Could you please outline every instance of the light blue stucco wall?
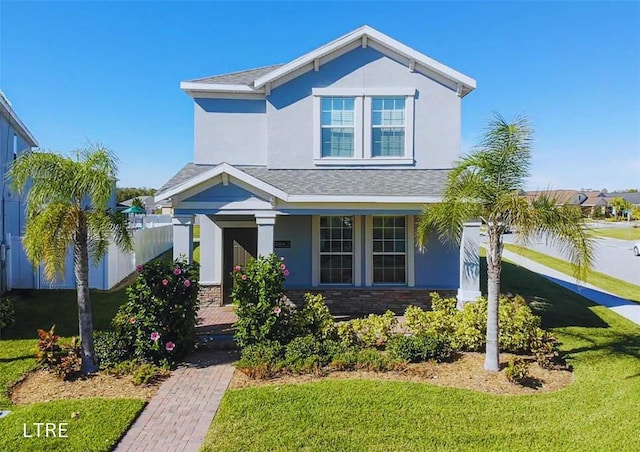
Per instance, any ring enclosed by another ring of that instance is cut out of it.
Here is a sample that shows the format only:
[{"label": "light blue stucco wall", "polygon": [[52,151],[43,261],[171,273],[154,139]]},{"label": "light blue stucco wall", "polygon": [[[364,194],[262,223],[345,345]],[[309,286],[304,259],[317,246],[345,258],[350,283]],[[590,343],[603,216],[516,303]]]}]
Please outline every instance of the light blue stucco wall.
[{"label": "light blue stucco wall", "polygon": [[266,152],[267,143],[266,118],[266,100],[230,99],[214,99],[196,98],[194,104],[194,162],[200,164],[217,164],[221,162],[240,165],[265,165],[267,161]]},{"label": "light blue stucco wall", "polygon": [[[320,66],[319,71],[310,71],[272,89],[266,100],[254,99],[212,99],[196,98],[194,103],[195,163],[217,164],[221,162],[242,165],[267,165],[271,168],[315,168],[313,160],[313,133],[314,115],[312,89],[329,87],[344,88],[413,88],[417,90],[414,115],[414,154],[417,168],[449,168],[460,152],[461,100],[454,90],[418,72],[412,72],[403,64],[370,47],[358,48]],[[370,133],[369,129],[361,133]]]},{"label": "light blue stucco wall", "polygon": [[410,72],[406,66],[371,48],[358,48],[320,66],[320,71],[308,72],[272,90],[267,102],[268,152],[268,167],[273,168],[314,168],[313,157],[313,124],[314,118],[312,88],[317,87],[356,88],[416,88],[414,139],[416,168],[449,168],[458,155],[460,147],[460,115],[461,101],[455,91],[418,72]]},{"label": "light blue stucco wall", "polygon": [[274,233],[274,241],[291,241],[291,248],[279,248],[273,250],[277,255],[285,258],[285,263],[290,272],[285,285],[290,288],[301,287],[306,288],[311,286],[312,277],[311,273],[312,259],[311,249],[312,245],[311,228],[311,216],[282,216],[277,218]]},{"label": "light blue stucco wall", "polygon": [[[277,255],[285,258],[285,262],[290,271],[286,284],[290,288],[310,288],[312,283],[312,241],[319,239],[312,236],[312,216],[295,216],[277,216],[274,234],[274,240],[286,240],[291,241],[291,249],[278,248],[274,250]],[[457,289],[459,285],[459,250],[457,246],[442,244],[435,235],[430,238],[425,254],[413,247],[415,267],[415,287],[435,289]],[[365,221],[363,216],[360,222],[360,229],[362,259],[365,259],[366,240],[365,235]],[[361,282],[366,281],[364,261],[361,266]]]},{"label": "light blue stucco wall", "polygon": [[233,184],[230,184],[226,186],[222,184],[216,184],[184,200],[184,202],[216,202],[243,201],[252,199],[261,200],[261,198],[256,197],[253,193],[243,188]]}]

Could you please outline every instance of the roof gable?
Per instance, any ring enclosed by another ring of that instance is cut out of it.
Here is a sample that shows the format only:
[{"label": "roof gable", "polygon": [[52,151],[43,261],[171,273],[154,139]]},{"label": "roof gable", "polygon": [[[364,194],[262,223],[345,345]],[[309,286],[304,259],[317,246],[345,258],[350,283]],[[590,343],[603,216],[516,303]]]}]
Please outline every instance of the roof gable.
[{"label": "roof gable", "polygon": [[268,95],[273,85],[284,82],[313,70],[319,70],[321,65],[338,57],[355,48],[369,46],[385,54],[391,54],[394,58],[407,66],[409,70],[421,72],[428,76],[434,74],[447,80],[455,87],[459,96],[463,97],[477,87],[475,80],[433,59],[370,27],[365,25],[287,63],[228,74],[181,82],[181,89],[194,96],[199,93],[212,92],[225,92],[241,94],[263,93]]}]

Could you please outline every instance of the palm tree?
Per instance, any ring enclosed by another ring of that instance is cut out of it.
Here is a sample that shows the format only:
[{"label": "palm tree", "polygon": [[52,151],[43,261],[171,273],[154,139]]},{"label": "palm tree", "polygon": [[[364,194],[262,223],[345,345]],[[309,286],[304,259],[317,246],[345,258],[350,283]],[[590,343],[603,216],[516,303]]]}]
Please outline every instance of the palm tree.
[{"label": "palm tree", "polygon": [[127,252],[133,248],[125,216],[107,208],[115,187],[117,164],[115,155],[99,145],[75,152],[75,159],[49,152],[35,151],[24,153],[15,162],[9,173],[14,189],[20,192],[28,191],[26,202],[26,228],[23,243],[27,257],[35,266],[43,261],[45,277],[51,281],[65,274],[66,257],[69,247],[73,246],[74,270],[76,281],[80,336],[82,348],[82,373],[96,372],[97,368],[93,343],[93,329],[88,280],[90,255],[95,263],[105,256],[110,240]]},{"label": "palm tree", "polygon": [[562,206],[549,196],[542,195],[532,200],[522,195],[525,181],[529,174],[532,131],[526,118],[520,116],[510,123],[496,113],[490,120],[487,129],[476,151],[459,159],[449,174],[441,203],[426,207],[418,220],[417,239],[419,246],[424,248],[431,233],[436,232],[441,240],[460,240],[464,222],[480,218],[487,228],[488,315],[487,320],[487,341],[484,369],[495,371],[499,370],[498,326],[498,307],[504,232],[516,228],[519,242],[525,245],[533,238],[544,237],[550,242],[558,245],[563,253],[574,266],[575,276],[583,280],[593,260],[593,243],[584,227],[579,209]]}]

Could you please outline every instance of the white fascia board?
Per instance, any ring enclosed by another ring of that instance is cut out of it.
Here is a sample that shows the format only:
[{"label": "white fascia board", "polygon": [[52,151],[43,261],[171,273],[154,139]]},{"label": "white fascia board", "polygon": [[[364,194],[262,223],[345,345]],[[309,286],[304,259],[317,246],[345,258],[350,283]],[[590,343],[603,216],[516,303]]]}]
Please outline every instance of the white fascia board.
[{"label": "white fascia board", "polygon": [[38,142],[26,126],[20,119],[2,92],[0,92],[0,113],[8,118],[8,122],[31,147],[39,147]]},{"label": "white fascia board", "polygon": [[412,60],[441,75],[458,83],[465,85],[469,92],[476,88],[476,81],[469,77],[423,54],[368,26],[363,26],[286,64],[254,81],[254,88],[259,88],[305,65],[312,63],[316,60],[366,36],[368,40],[372,40],[405,57],[410,61]]},{"label": "white fascia board", "polygon": [[217,84],[213,83],[187,82],[181,82],[179,87],[183,90],[189,92],[221,92],[244,93],[249,93],[264,92],[264,90],[258,90],[246,85]]},{"label": "white fascia board", "polygon": [[288,196],[285,192],[241,171],[226,163],[222,163],[214,168],[184,182],[162,193],[156,195],[154,199],[156,203],[163,200],[167,199],[205,182],[215,177],[224,173],[264,192],[281,199],[286,200]]},{"label": "white fascia board", "polygon": [[385,204],[428,204],[441,202],[441,197],[431,196],[381,196],[359,195],[290,195],[286,201],[290,203],[302,203],[306,202],[313,203],[323,203],[323,202],[335,204],[342,203],[362,203]]}]

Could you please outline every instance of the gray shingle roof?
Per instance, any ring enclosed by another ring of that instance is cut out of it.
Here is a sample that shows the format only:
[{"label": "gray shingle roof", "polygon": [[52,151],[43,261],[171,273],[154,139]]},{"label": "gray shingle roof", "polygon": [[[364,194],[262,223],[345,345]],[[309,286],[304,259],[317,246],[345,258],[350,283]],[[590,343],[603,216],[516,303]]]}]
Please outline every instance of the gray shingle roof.
[{"label": "gray shingle roof", "polygon": [[187,80],[187,82],[198,83],[220,84],[227,85],[243,85],[252,86],[254,80],[282,66],[284,64],[276,64],[242,71],[224,74],[191,80]]},{"label": "gray shingle roof", "polygon": [[[234,166],[238,169],[279,189],[291,195],[353,195],[376,196],[441,196],[449,170],[443,169],[269,169],[265,167],[249,166]],[[197,165],[189,162],[158,191],[158,194],[183,183],[190,179],[216,167],[218,165]]]}]

